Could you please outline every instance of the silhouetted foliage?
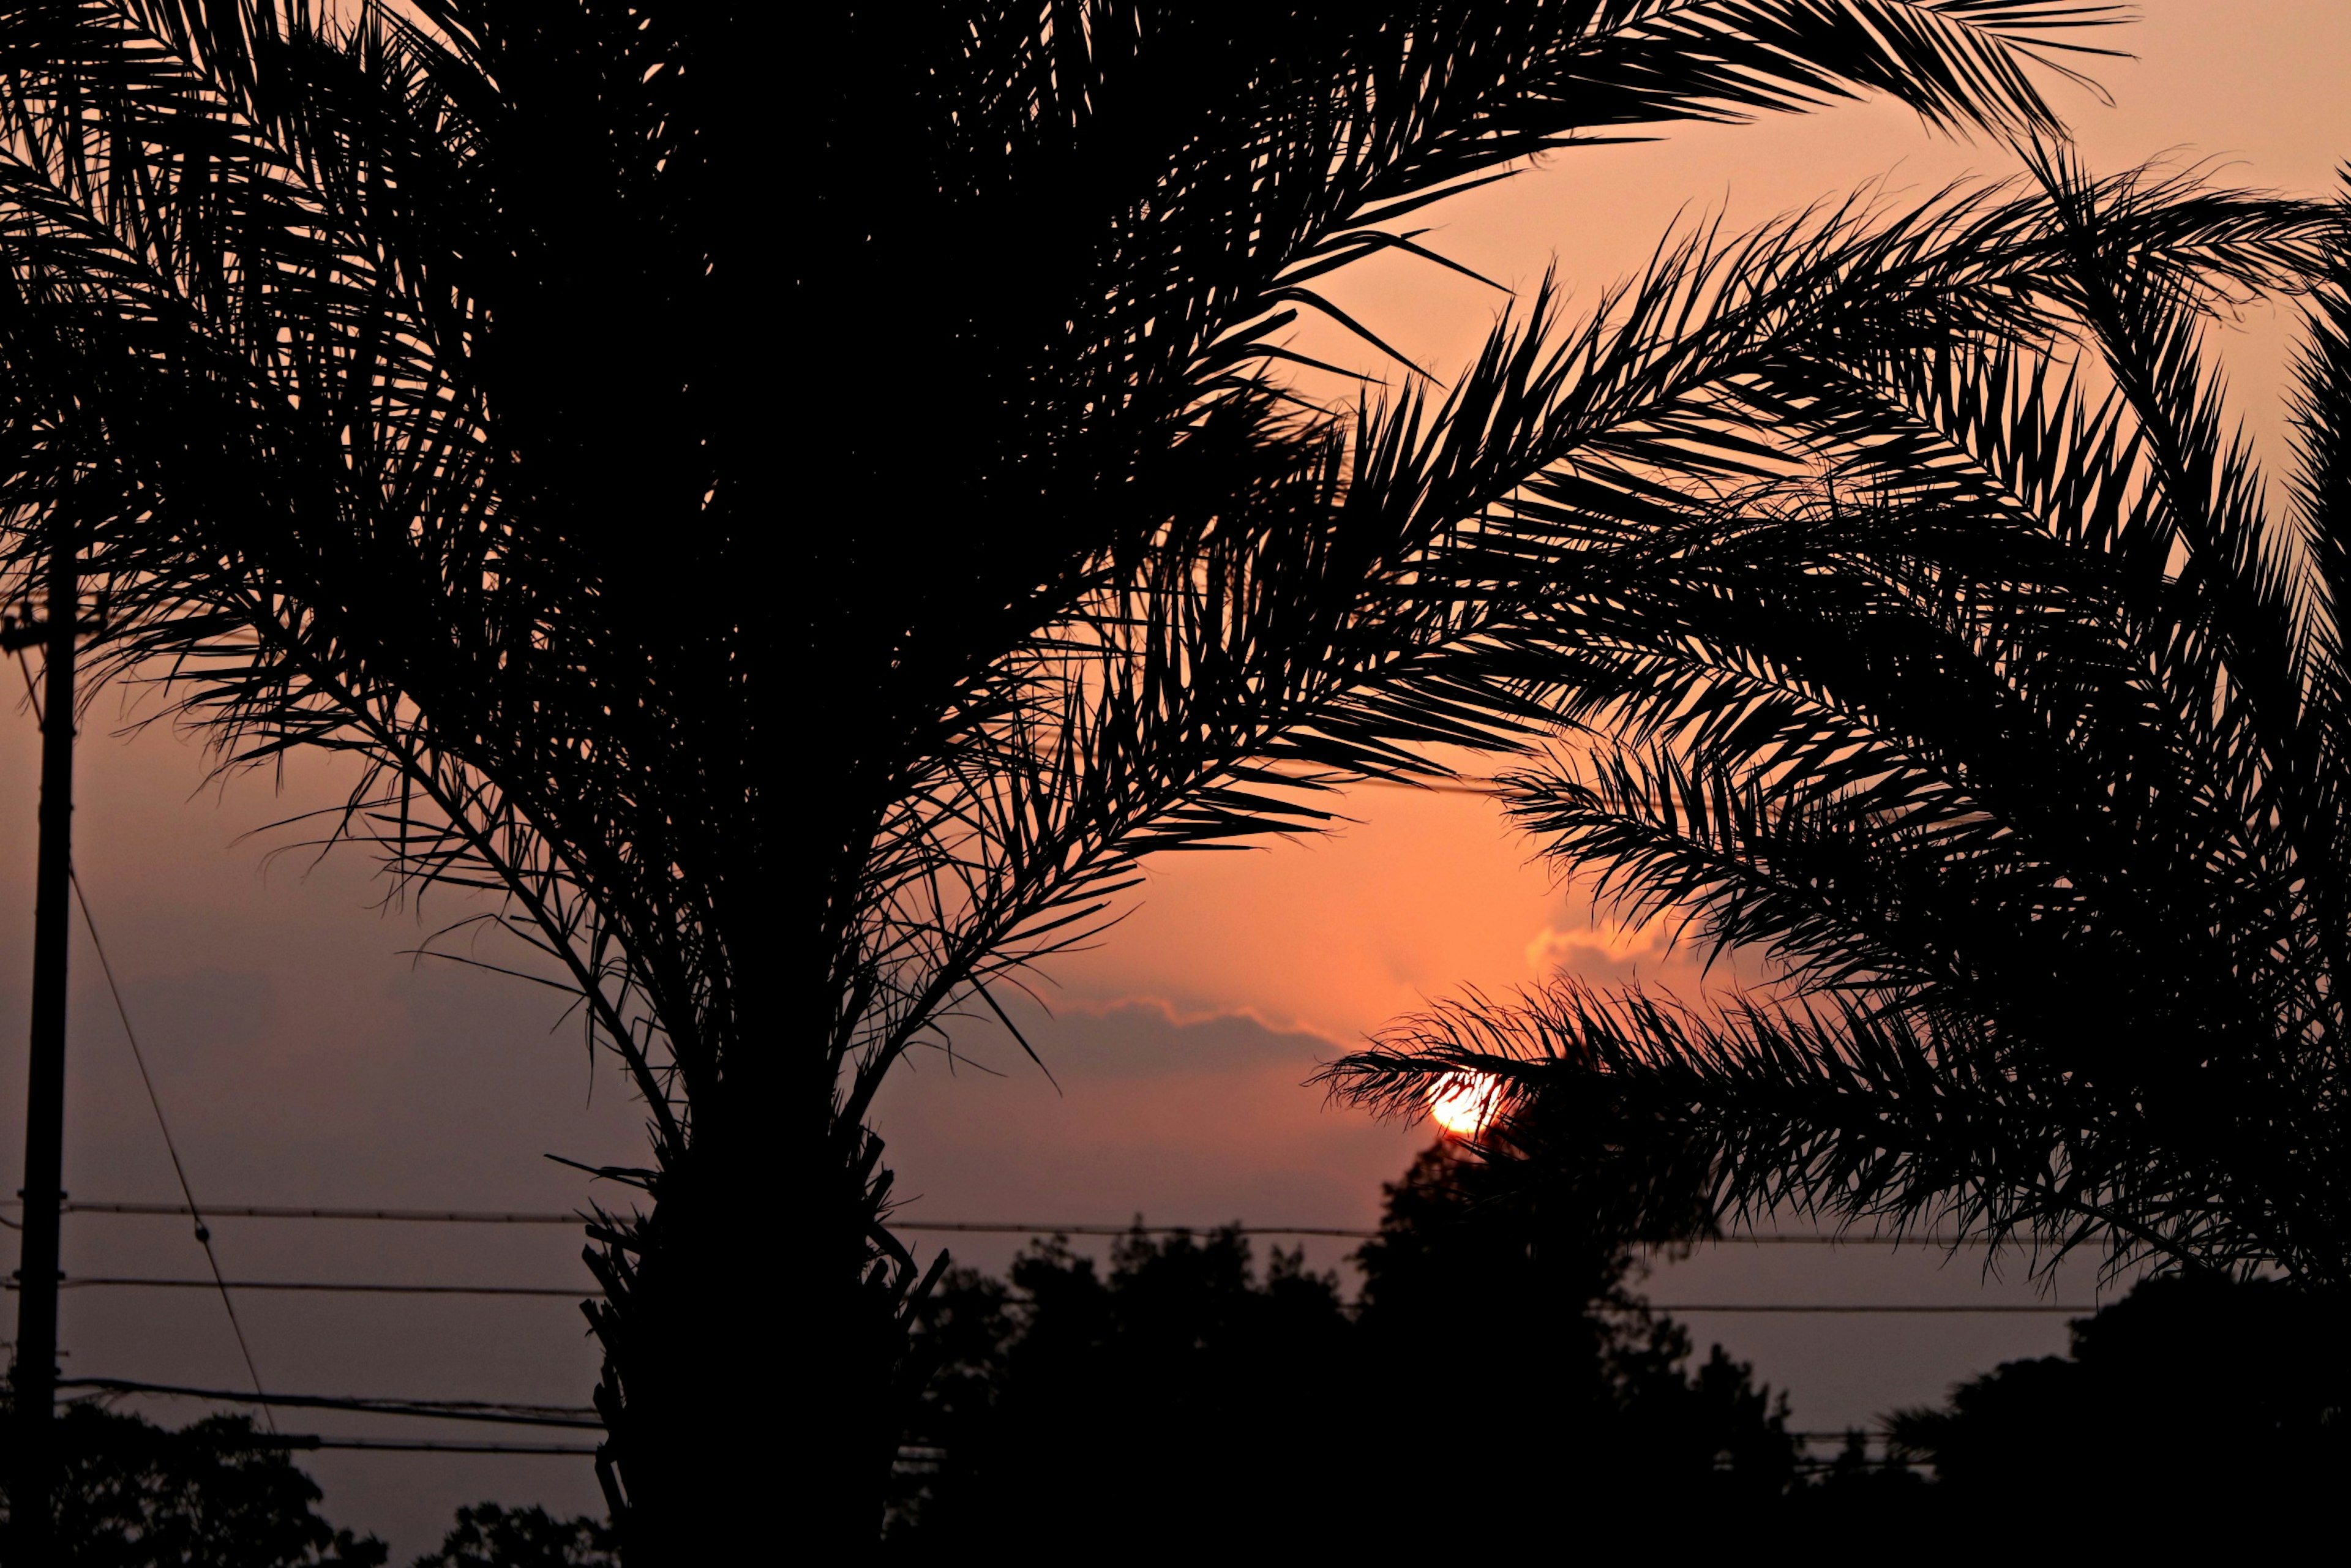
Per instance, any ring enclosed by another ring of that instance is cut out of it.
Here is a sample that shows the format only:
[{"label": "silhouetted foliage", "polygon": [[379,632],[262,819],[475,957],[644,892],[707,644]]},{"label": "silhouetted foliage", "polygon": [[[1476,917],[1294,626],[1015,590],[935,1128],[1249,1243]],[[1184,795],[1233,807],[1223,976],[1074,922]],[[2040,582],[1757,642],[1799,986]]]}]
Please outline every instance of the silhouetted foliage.
[{"label": "silhouetted foliage", "polygon": [[2332,1530],[2340,1513],[2341,1479],[2351,1453],[2351,1352],[2342,1315],[2321,1295],[2275,1279],[2244,1281],[2203,1271],[2149,1277],[2112,1305],[2071,1323],[2072,1354],[2011,1362],[1953,1387],[1944,1406],[1898,1411],[1882,1418],[1883,1457],[1873,1457],[1861,1431],[1813,1485],[1793,1495],[1791,1514],[1817,1546],[1870,1551],[1892,1538],[1921,1542],[1957,1521],[1991,1519],[2020,1539],[2108,1550],[2129,1539],[2168,1552],[2227,1548],[2250,1538],[2287,1540],[2294,1528]]},{"label": "silhouetted foliage", "polygon": [[2351,1351],[2342,1313],[2310,1292],[2276,1280],[2241,1281],[2206,1271],[2148,1279],[2114,1305],[2073,1324],[2071,1355],[2011,1363],[1956,1388],[1945,1408],[1900,1411],[1886,1425],[1896,1453],[1932,1464],[1941,1492],[1962,1508],[1994,1501],[2061,1514],[2091,1506],[2108,1518],[2158,1519],[2187,1508],[2201,1518],[2211,1509],[2269,1528],[2300,1515],[2338,1516],[2343,1476],[2351,1458]]},{"label": "silhouetted foliage", "polygon": [[1380,1237],[1356,1254],[1364,1274],[1360,1358],[1383,1379],[1411,1428],[1452,1433],[1416,1458],[1445,1489],[1503,1499],[1525,1494],[1625,1502],[1670,1498],[1697,1515],[1735,1499],[1750,1503],[1777,1497],[1793,1480],[1795,1447],[1783,1429],[1784,1408],[1717,1347],[1691,1375],[1681,1370],[1693,1347],[1683,1326],[1648,1311],[1632,1289],[1640,1257],[1592,1184],[1535,1179],[1503,1155],[1479,1159],[1443,1142],[1424,1153],[1387,1194]]},{"label": "silhouetted foliage", "polygon": [[1078,1538],[1152,1519],[1173,1538],[1255,1535],[1282,1530],[1329,1482],[1332,1423],[1352,1406],[1344,1350],[1351,1328],[1331,1278],[1303,1272],[1296,1255],[1277,1250],[1260,1279],[1245,1238],[1221,1231],[1201,1238],[1131,1236],[1113,1244],[1107,1274],[1058,1239],[1035,1245],[1012,1266],[1010,1286],[962,1270],[948,1277],[925,1312],[925,1331],[949,1360],[925,1395],[915,1451],[937,1450],[915,1476],[901,1529],[925,1542],[997,1539],[1044,1517]]},{"label": "silhouetted foliage", "polygon": [[1458,1545],[1466,1529],[1488,1543],[1558,1530],[1562,1511],[1590,1510],[1582,1539],[1667,1498],[1700,1521],[1721,1505],[1773,1501],[1792,1484],[1795,1457],[1780,1403],[1719,1350],[1691,1373],[1687,1332],[1645,1309],[1626,1283],[1634,1255],[1621,1240],[1598,1239],[1590,1217],[1547,1228],[1510,1188],[1489,1187],[1480,1162],[1439,1145],[1388,1190],[1381,1236],[1359,1251],[1364,1287],[1356,1311],[1343,1305],[1335,1281],[1278,1249],[1259,1276],[1247,1239],[1234,1233],[1120,1239],[1105,1273],[1059,1239],[1031,1246],[1004,1282],[958,1270],[925,1305],[924,1335],[946,1369],[929,1389],[901,1467],[893,1542],[910,1554],[1008,1537],[1046,1519],[1073,1539],[1150,1537],[1161,1548],[1220,1542]]},{"label": "silhouetted foliage", "polygon": [[[1332,415],[1287,395],[1285,329],[1342,266],[1418,245],[1421,207],[1593,137],[1890,92],[1938,125],[2043,132],[2054,120],[2028,76],[2114,8],[2085,0],[1491,0],[1483,4],[824,5],[429,0],[319,9],[297,0],[47,0],[5,13],[5,443],[0,496],[21,560],[64,507],[116,606],[115,658],[175,673],[185,715],[248,763],[310,744],[356,758],[366,776],[331,831],[373,842],[402,878],[490,888],[642,1092],[653,1124],[652,1215],[597,1227],[606,1486],[622,1537],[673,1553],[754,1505],[776,1474],[729,1432],[735,1386],[754,1371],[800,1390],[804,1529],[865,1539],[902,1410],[925,1373],[903,1355],[923,1272],[883,1222],[890,1186],[866,1113],[890,1067],[1011,972],[1084,931],[1145,852],[1321,821],[1299,789],[1428,768],[1423,743],[1502,741],[1531,716],[1508,690],[1464,685],[1435,661],[1516,609],[1484,555],[1456,573],[1440,558],[1503,517],[1526,479],[1580,453],[1712,465],[1706,411],[1806,333],[1910,331],[1918,293],[1823,295],[1854,231],[1772,248],[1717,301],[1729,257],[1699,241],[1556,342],[1550,292],[1502,325],[1459,386]],[[2003,314],[2014,228],[1975,233],[1949,314]],[[789,772],[794,872],[776,864],[772,781],[789,727],[825,758]],[[820,1247],[762,1249],[778,1188],[815,1218]],[[770,1272],[782,1267],[805,1333],[774,1334]],[[762,204],[785,170],[789,240]]]},{"label": "silhouetted foliage", "polygon": [[[773,1345],[756,1211],[780,1103],[787,1025],[739,993],[737,967],[816,939],[778,940],[763,788],[791,660],[774,656],[775,434],[784,401],[739,355],[786,296],[767,225],[745,214],[753,159],[773,157],[747,62],[777,59],[754,6],[607,1],[29,0],[0,13],[2,380],[0,502],[15,561],[39,558],[52,514],[69,517],[89,581],[117,607],[93,667],[174,674],[179,711],[235,766],[316,745],[353,764],[354,791],[323,832],[371,842],[404,883],[492,889],[494,919],[528,946],[519,965],[577,992],[590,1044],[617,1055],[648,1110],[655,1171],[612,1174],[656,1188],[658,1218],[594,1227],[610,1448],[600,1465],[618,1511],[649,1510],[647,1554],[683,1550],[712,1517],[695,1499],[747,1500],[769,1470],[724,1433],[733,1399],[710,1405]],[[830,1081],[802,1082],[794,1145],[823,1146]]]},{"label": "silhouetted foliage", "polygon": [[381,1541],[335,1529],[314,1511],[323,1494],[281,1448],[269,1447],[245,1416],[215,1416],[181,1428],[168,1428],[84,1401],[64,1406],[54,1427],[60,1452],[55,1531],[61,1563],[78,1568],[294,1568],[312,1564],[381,1565],[389,1552]]},{"label": "silhouetted foliage", "polygon": [[793,954],[796,1037],[825,1044],[832,1165],[795,1184],[844,1219],[823,1291],[843,1429],[862,1426],[878,1469],[899,1418],[874,1389],[919,1387],[920,1364],[893,1365],[918,1272],[882,1223],[889,1192],[866,1108],[906,1051],[939,1045],[960,1010],[1002,1017],[988,992],[1094,929],[1144,854],[1320,825],[1313,791],[1364,776],[1430,774],[1429,743],[1507,744],[1527,716],[1509,692],[1453,682],[1432,664],[1509,609],[1490,570],[1462,578],[1443,557],[1488,524],[1531,472],[1569,453],[1687,438],[1701,385],[1803,313],[1746,312],[1726,322],[1665,286],[1586,331],[1561,333],[1549,285],[1501,322],[1457,386],[1439,395],[1395,365],[1403,391],[1335,413],[1296,398],[1288,328],[1308,312],[1380,341],[1324,298],[1332,273],[1374,254],[1421,255],[1421,209],[1506,173],[1520,159],[1633,129],[1799,108],[1868,88],[1894,93],[1937,124],[2046,130],[2053,120],[2028,76],[2109,9],[2053,0],[1729,0],[1664,6],[1588,0],[1418,5],[1093,4],[846,11],[816,35],[813,57],[862,63],[818,78],[806,240],[790,248],[809,356],[827,368],[797,430],[838,498],[795,537],[794,644],[825,670],[799,716],[839,760],[800,782],[820,891]]},{"label": "silhouetted foliage", "polygon": [[512,1510],[488,1501],[458,1508],[455,1524],[437,1551],[418,1557],[411,1568],[620,1568],[614,1534],[606,1523],[588,1517],[557,1519],[537,1505]]},{"label": "silhouetted foliage", "polygon": [[[2351,1144],[2340,1109],[2351,978],[2351,571],[2342,433],[2351,423],[2351,270],[2343,209],[2276,204],[2232,255],[2146,242],[2196,196],[2133,178],[2095,183],[2053,153],[2041,160],[2050,273],[2035,282],[2037,332],[1927,341],[1793,344],[1778,398],[1745,424],[1758,459],[1735,483],[1650,487],[1637,523],[1586,503],[1590,474],[1544,481],[1537,507],[1583,531],[1552,562],[1561,592],[1480,657],[1489,677],[1548,692],[1561,718],[1601,736],[1508,781],[1514,814],[1632,918],[1683,921],[1711,951],[1740,946],[1776,966],[1771,991],[1698,1003],[1565,981],[1510,1006],[1476,998],[1404,1024],[1334,1074],[1358,1095],[1412,1105],[1445,1073],[1484,1071],[1520,1095],[1610,1105],[1711,1166],[1715,1198],[1753,1216],[1779,1206],[2030,1241],[2044,1260],[2074,1246],[2245,1274],[2273,1263],[2312,1285],[2351,1287]],[[2313,345],[2300,365],[2301,476],[2274,497],[2225,417],[2201,335],[2239,297],[2311,291]]]}]

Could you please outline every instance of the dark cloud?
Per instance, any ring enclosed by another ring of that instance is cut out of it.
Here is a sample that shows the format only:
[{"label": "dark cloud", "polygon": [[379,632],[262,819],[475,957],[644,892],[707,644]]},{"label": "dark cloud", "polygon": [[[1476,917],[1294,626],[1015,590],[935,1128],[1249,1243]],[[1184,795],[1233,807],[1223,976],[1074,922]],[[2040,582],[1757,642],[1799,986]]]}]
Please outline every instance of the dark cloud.
[{"label": "dark cloud", "polygon": [[[1029,1003],[1009,1010],[1052,1077],[1023,1057],[999,1025],[973,1020],[956,1030],[956,1049],[971,1057],[952,1071],[944,1053],[926,1053],[884,1090],[878,1117],[911,1218],[1117,1224],[1140,1215],[1153,1223],[1207,1226],[1229,1221],[1360,1228],[1376,1219],[1380,1183],[1398,1174],[1426,1133],[1331,1105],[1303,1081],[1342,1047],[1313,1032],[1276,1029],[1243,1014],[1185,1015],[1156,1000],[1044,1010]],[[957,1257],[990,1262],[1008,1257],[1018,1243],[956,1239]],[[1319,1262],[1336,1262],[1343,1243],[1310,1248]]]}]

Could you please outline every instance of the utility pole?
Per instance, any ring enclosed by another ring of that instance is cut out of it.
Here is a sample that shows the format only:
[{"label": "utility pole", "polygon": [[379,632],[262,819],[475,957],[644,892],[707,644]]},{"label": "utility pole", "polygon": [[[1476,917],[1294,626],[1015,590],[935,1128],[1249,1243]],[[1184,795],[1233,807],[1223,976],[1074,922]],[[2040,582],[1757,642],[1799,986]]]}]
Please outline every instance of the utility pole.
[{"label": "utility pole", "polygon": [[20,1263],[16,1275],[19,1315],[12,1382],[17,1429],[11,1499],[16,1563],[42,1568],[53,1560],[56,1447],[52,1424],[56,1392],[68,926],[77,639],[81,624],[75,542],[68,516],[52,514],[46,622],[12,623],[0,632],[0,646],[14,651],[39,643],[46,646],[33,980]]}]

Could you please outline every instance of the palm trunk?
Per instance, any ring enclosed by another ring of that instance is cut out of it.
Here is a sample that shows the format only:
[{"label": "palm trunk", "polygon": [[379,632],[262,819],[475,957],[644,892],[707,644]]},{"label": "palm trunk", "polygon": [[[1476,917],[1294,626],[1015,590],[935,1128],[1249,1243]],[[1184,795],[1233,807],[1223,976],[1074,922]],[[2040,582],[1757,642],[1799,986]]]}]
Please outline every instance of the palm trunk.
[{"label": "palm trunk", "polygon": [[[605,1355],[596,1404],[609,1433],[596,1462],[629,1568],[763,1561],[857,1562],[873,1554],[904,1416],[922,1380],[908,1354],[911,1310],[926,1286],[892,1243],[875,1241],[890,1178],[879,1166],[881,1141],[856,1126],[837,1129],[799,1161],[757,1140],[729,1138],[700,1114],[690,1144],[648,1183],[653,1211],[642,1224],[616,1220],[590,1227],[587,1260],[606,1294],[585,1310]],[[778,1179],[795,1163],[805,1181]]]}]

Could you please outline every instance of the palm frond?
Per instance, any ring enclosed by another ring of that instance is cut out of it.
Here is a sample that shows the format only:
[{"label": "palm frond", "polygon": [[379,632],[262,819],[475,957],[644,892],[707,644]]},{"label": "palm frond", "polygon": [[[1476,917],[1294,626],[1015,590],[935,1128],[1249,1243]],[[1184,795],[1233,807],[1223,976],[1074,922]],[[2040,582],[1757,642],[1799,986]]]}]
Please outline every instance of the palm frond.
[{"label": "palm frond", "polygon": [[[695,1416],[716,1344],[753,1345],[755,1201],[775,1151],[825,1218],[812,1287],[841,1477],[879,1473],[921,1270],[886,1226],[890,1182],[863,1113],[894,1061],[1099,923],[1144,853],[1317,826],[1316,790],[1356,776],[1426,771],[1426,744],[1518,745],[1549,712],[1541,692],[1468,680],[1456,656],[1529,611],[1535,566],[1561,552],[1523,492],[1534,475],[1690,471],[1740,484],[1772,467],[1753,412],[1790,390],[1794,336],[1840,332],[1857,356],[1975,334],[2030,334],[2035,277],[2062,277],[2040,216],[1982,194],[1901,228],[1851,212],[1724,248],[1693,238],[1587,327],[1562,331],[1547,292],[1503,326],[1466,382],[1355,412],[1305,408],[1283,382],[1286,323],[1329,308],[1328,278],[1368,255],[1426,250],[1409,222],[1428,204],[1594,138],[1890,91],[1945,129],[2052,131],[2038,86],[2112,6],[2029,0],[1576,0],[1243,9],[1115,1],[819,11],[793,37],[811,69],[778,116],[745,61],[775,60],[726,9],[444,0],[317,12],[295,0],[55,0],[0,16],[1,361],[11,389],[0,484],[11,560],[30,564],[60,506],[115,598],[114,669],[158,674],[232,767],[307,746],[345,753],[360,779],[328,835],[368,841],[409,885],[495,889],[505,925],[573,988],[649,1108],[653,1213],[596,1228],[611,1495],[651,1532],[689,1528],[695,1488],[747,1460]],[[2141,250],[2188,278],[2279,271],[2301,240],[2285,208],[2168,191],[2140,202]],[[804,875],[779,876],[770,757],[815,750],[789,778]],[[778,255],[761,212],[783,145],[802,232]]]},{"label": "palm frond", "polygon": [[[1943,339],[1793,337],[1745,430],[1758,455],[1737,484],[1656,462],[1548,472],[1519,506],[1519,534],[1555,533],[1540,567],[1556,591],[1468,659],[1601,741],[1510,779],[1514,812],[1607,897],[1687,920],[1707,946],[1758,948],[1776,964],[1782,995],[1684,1009],[1581,990],[1439,1013],[1333,1069],[1332,1082],[1375,1103],[1405,1104],[1437,1073],[1487,1071],[1530,1092],[1629,1097],[1714,1150],[1723,1203],[1807,1205],[1851,1218],[1935,1216],[2060,1248],[2096,1240],[2115,1265],[2144,1257],[2283,1268],[2318,1285],[2343,1277],[2337,986],[2345,876],[2339,679],[2324,536],[2279,530],[2200,350],[2201,321],[2227,287],[2298,290],[2335,268],[2339,219],[2308,208],[2224,267],[2134,180],[2093,183],[2053,156],[2043,160],[2030,261],[2010,275],[2048,334],[1972,329]],[[2305,371],[2305,404],[2324,396],[2323,329]],[[1928,315],[1947,308],[1936,279],[1906,276]],[[2185,244],[2151,255],[2149,228]]]}]

